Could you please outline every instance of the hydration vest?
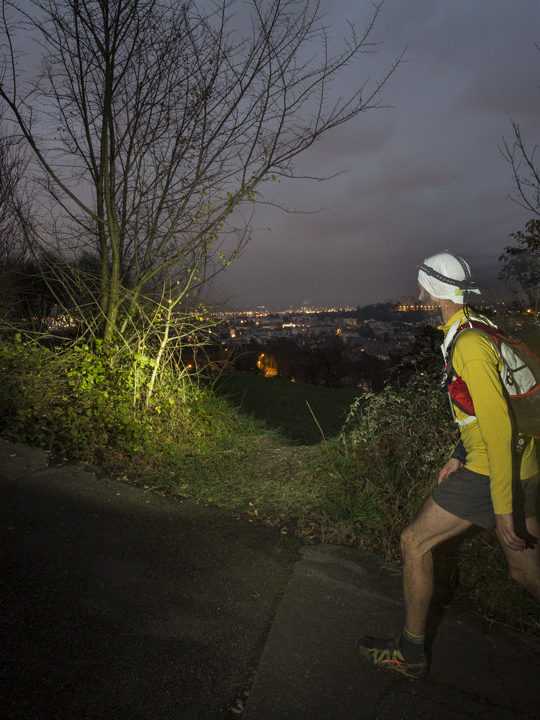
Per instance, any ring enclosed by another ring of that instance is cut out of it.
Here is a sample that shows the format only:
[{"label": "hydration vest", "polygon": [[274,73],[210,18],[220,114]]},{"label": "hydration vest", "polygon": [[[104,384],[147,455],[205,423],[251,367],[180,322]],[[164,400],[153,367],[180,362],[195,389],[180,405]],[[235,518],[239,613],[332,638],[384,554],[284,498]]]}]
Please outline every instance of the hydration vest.
[{"label": "hydration vest", "polygon": [[466,384],[462,378],[455,373],[452,361],[453,350],[457,339],[462,332],[474,330],[487,337],[497,352],[501,366],[499,372],[502,386],[507,402],[515,433],[540,438],[540,360],[527,345],[518,339],[504,335],[491,321],[483,317],[472,317],[465,319],[461,318],[450,328],[442,348],[445,359],[445,379],[454,416],[454,405],[468,416],[456,422],[460,425],[468,424],[476,419],[473,402]]}]

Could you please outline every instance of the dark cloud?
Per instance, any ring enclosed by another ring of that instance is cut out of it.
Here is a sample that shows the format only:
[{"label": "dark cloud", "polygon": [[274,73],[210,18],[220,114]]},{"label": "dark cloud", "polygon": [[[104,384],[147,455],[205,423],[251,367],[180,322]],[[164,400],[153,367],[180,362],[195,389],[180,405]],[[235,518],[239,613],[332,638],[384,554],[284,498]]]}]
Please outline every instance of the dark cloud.
[{"label": "dark cloud", "polygon": [[[316,143],[301,163],[302,171],[313,174],[322,169],[335,167],[340,170],[349,170],[358,158],[362,159],[385,148],[397,131],[393,120],[381,110],[375,110],[380,122],[369,125],[354,121],[331,132]],[[321,168],[321,163],[325,164]]]},{"label": "dark cloud", "polygon": [[[501,115],[506,118],[519,116],[525,121],[529,115],[538,120],[540,113],[540,89],[532,83],[530,75],[516,75],[514,67],[502,66],[495,75],[490,71],[485,70],[475,76],[456,101],[456,110],[490,113]],[[540,51],[538,55],[536,78],[540,78]]]},{"label": "dark cloud", "polygon": [[[492,288],[497,288],[497,258],[509,241],[509,234],[524,225],[529,215],[508,197],[513,190],[512,171],[500,152],[503,139],[512,140],[511,119],[518,122],[529,145],[540,142],[538,119],[540,112],[540,53],[534,44],[540,42],[540,3],[535,0],[407,0],[386,0],[373,37],[381,43],[375,55],[363,57],[359,68],[352,68],[342,82],[344,93],[368,79],[368,84],[376,81],[407,44],[407,62],[400,67],[387,86],[382,99],[389,107],[364,114],[348,125],[335,130],[300,159],[299,174],[326,176],[345,171],[325,183],[303,180],[268,186],[267,196],[289,207],[317,212],[309,214],[284,214],[275,208],[261,208],[256,215],[252,243],[220,284],[220,291],[240,304],[259,303],[274,306],[298,304],[309,297],[314,304],[361,304],[416,292],[416,263],[439,249],[453,249],[471,258]],[[351,0],[324,0],[335,36],[341,35],[346,16],[364,23],[372,6]]]},{"label": "dark cloud", "polygon": [[450,163],[440,164],[430,164],[428,158],[420,157],[413,153],[413,156],[391,157],[381,168],[370,175],[366,175],[350,183],[349,196],[356,197],[367,194],[371,195],[379,193],[383,190],[393,196],[404,194],[417,193],[425,189],[438,193],[462,178],[462,171]]}]

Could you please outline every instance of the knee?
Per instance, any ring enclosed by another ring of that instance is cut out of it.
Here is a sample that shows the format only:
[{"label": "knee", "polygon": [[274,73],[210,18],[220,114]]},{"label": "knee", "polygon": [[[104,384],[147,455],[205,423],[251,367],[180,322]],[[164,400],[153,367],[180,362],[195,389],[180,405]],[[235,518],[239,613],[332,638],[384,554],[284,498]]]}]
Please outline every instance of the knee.
[{"label": "knee", "polygon": [[518,583],[523,587],[540,603],[540,563],[536,561],[523,566],[518,564],[509,563],[509,568],[508,568],[511,579]]},{"label": "knee", "polygon": [[510,578],[521,585],[539,599],[540,599],[540,572],[539,568],[529,569],[525,569],[520,567],[510,566],[509,569]]},{"label": "knee", "polygon": [[408,555],[412,554],[418,550],[418,545],[419,545],[417,536],[412,525],[409,525],[403,529],[400,538],[400,542],[401,550],[403,555]]},{"label": "knee", "polygon": [[400,542],[402,557],[405,559],[415,560],[420,559],[432,550],[435,544],[432,537],[424,534],[418,530],[414,523],[403,529],[400,538]]},{"label": "knee", "polygon": [[526,580],[525,574],[520,568],[510,567],[509,566],[508,570],[510,578],[514,581],[521,585],[525,584]]}]

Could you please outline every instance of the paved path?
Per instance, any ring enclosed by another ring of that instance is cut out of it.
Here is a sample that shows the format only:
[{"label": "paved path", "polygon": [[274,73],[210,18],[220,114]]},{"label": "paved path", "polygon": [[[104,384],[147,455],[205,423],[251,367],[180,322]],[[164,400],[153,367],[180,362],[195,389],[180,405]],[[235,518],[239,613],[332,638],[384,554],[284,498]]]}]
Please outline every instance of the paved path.
[{"label": "paved path", "polygon": [[433,648],[433,660],[427,680],[418,684],[371,667],[356,654],[352,640],[363,634],[398,634],[403,614],[400,574],[377,558],[352,549],[320,545],[300,548],[297,542],[231,513],[152,494],[141,489],[96,476],[77,465],[47,468],[44,452],[0,441],[1,532],[3,597],[0,678],[7,699],[3,717],[30,720],[113,720],[223,720],[239,716],[248,720],[407,720],[420,717],[441,720],[539,720],[539,642],[518,633],[489,629],[484,624],[449,613],[442,619]]},{"label": "paved path", "polygon": [[352,640],[366,634],[382,637],[399,636],[403,617],[400,572],[386,567],[380,557],[364,555],[353,549],[331,546],[314,546],[303,549],[271,629],[251,691],[243,720],[433,720],[469,720],[474,717],[489,720],[538,720],[540,716],[540,645],[520,634],[490,630],[483,623],[448,613],[442,618],[432,650],[433,657],[427,679],[416,683],[389,672],[375,669],[357,655]]},{"label": "paved path", "polygon": [[85,720],[182,719],[221,720],[251,681],[279,599],[283,594],[299,545],[274,531],[204,505],[184,503],[94,475],[80,466],[45,468],[45,453],[0,442],[2,585],[0,681],[7,699],[2,717],[29,720]]}]

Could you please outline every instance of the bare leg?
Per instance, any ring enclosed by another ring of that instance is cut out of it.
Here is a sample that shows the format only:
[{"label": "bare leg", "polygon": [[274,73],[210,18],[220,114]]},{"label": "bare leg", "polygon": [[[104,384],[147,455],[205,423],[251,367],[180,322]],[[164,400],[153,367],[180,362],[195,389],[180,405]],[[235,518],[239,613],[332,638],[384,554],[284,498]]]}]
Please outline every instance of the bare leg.
[{"label": "bare leg", "polygon": [[417,518],[402,532],[401,541],[403,560],[403,573],[404,597],[406,608],[405,629],[415,635],[424,635],[429,606],[433,592],[433,567],[432,550],[443,541],[462,533],[471,527],[471,523],[448,512],[436,504],[431,497],[426,502]]},{"label": "bare leg", "polygon": [[538,521],[535,517],[526,519],[526,525],[527,531],[536,541],[535,546],[521,551],[512,550],[502,546],[506,556],[511,577],[522,585],[540,602],[540,525]]}]

